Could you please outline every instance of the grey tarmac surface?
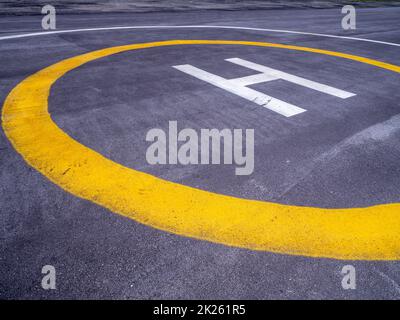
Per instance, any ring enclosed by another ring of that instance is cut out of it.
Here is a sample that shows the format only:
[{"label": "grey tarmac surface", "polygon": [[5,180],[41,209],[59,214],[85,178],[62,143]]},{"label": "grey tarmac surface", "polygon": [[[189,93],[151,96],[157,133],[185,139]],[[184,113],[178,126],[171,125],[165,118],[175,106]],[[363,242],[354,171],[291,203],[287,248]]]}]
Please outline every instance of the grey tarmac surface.
[{"label": "grey tarmac surface", "polygon": [[[126,52],[91,62],[67,74],[53,86],[49,102],[51,117],[70,136],[118,163],[175,182],[227,195],[289,204],[325,207],[356,207],[400,201],[400,170],[399,166],[400,108],[399,74],[356,62],[328,56],[280,49],[221,45],[195,45],[146,49]],[[343,261],[250,251],[169,234],[137,223],[63,191],[25,163],[0,130],[0,298],[19,298],[222,299],[400,299],[400,263],[394,262]],[[264,31],[190,28],[98,31],[52,35],[0,41],[0,97],[2,102],[16,84],[32,73],[63,59],[102,48],[125,44],[176,39],[208,39],[262,41],[297,45],[349,53],[400,65],[400,47],[342,39]],[[342,31],[340,10],[211,11],[175,13],[63,15],[58,17],[58,29],[142,25],[222,25],[278,29],[333,34],[400,43],[400,8],[358,9],[356,31]],[[249,176],[235,177],[233,166],[149,166],[145,159],[147,131],[152,128],[167,128],[169,120],[178,120],[178,128],[255,128],[255,172]],[[307,109],[306,113],[286,118],[174,69],[173,65],[190,64],[227,78],[234,78],[255,73],[223,60],[238,57],[355,93],[355,97],[343,100],[297,86],[280,80],[256,85],[252,88]],[[1,36],[40,31],[40,17],[0,17]],[[47,292],[41,288],[41,268],[49,263],[57,269],[57,290]],[[342,290],[340,269],[347,264],[355,265],[357,272],[357,290]]]}]

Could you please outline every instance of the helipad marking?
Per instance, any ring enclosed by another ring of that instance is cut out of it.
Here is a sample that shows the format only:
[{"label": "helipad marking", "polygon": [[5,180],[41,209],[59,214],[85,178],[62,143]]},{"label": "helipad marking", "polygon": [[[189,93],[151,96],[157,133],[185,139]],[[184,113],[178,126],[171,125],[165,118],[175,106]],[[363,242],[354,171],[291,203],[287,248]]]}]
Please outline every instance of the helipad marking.
[{"label": "helipad marking", "polygon": [[241,97],[280,114],[284,116],[289,117],[305,112],[307,110],[247,87],[251,84],[267,82],[280,79],[330,95],[344,99],[355,96],[355,94],[326,85],[297,76],[239,58],[233,58],[225,60],[227,61],[262,73],[250,76],[233,79],[227,79],[190,65],[177,65],[172,67],[194,77],[235,94]]},{"label": "helipad marking", "polygon": [[17,85],[6,98],[2,113],[2,124],[5,132],[15,148],[27,162],[56,184],[75,195],[94,202],[120,214],[147,225],[177,234],[239,247],[280,253],[341,259],[386,260],[400,260],[400,204],[386,204],[364,208],[330,209],[285,205],[275,203],[249,200],[220,195],[169,182],[123,166],[108,159],[71,138],[53,122],[48,111],[48,98],[51,86],[66,73],[90,61],[125,51],[162,46],[201,44],[214,45],[243,45],[296,50],[345,58],[400,73],[399,66],[348,54],[318,49],[280,44],[240,41],[198,40],[175,40],[169,41],[127,45],[102,49],[61,61],[30,76]]},{"label": "helipad marking", "polygon": [[290,117],[303,112],[306,110],[281,100],[277,99],[255,90],[239,84],[234,81],[226,79],[190,65],[179,65],[173,67],[183,72],[230,92],[257,104],[268,109],[276,112],[286,117]]},{"label": "helipad marking", "polygon": [[243,59],[237,58],[233,58],[225,60],[236,64],[253,70],[258,71],[266,75],[291,82],[307,88],[308,88],[330,95],[343,99],[347,99],[348,98],[356,95],[356,94],[342,90],[320,83],[313,81],[297,76],[275,69],[262,65],[251,62]]},{"label": "helipad marking", "polygon": [[246,86],[267,82],[274,80],[278,79],[277,78],[270,75],[268,75],[264,73],[259,73],[261,74],[256,74],[228,80],[242,86]]}]

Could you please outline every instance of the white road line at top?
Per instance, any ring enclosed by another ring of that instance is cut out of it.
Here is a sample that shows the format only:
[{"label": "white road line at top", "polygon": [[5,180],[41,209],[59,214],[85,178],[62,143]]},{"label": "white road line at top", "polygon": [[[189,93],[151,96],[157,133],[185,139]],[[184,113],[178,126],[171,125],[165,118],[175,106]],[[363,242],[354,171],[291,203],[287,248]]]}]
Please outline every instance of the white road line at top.
[{"label": "white road line at top", "polygon": [[124,26],[104,27],[90,28],[76,29],[72,29],[53,31],[47,31],[31,33],[13,35],[5,36],[0,37],[0,41],[3,40],[14,39],[38,36],[51,35],[67,33],[83,32],[98,31],[121,30],[132,29],[174,29],[197,28],[224,29],[249,30],[255,31],[284,33],[316,36],[351,40],[368,42],[387,45],[400,47],[400,44],[396,43],[382,41],[363,38],[352,37],[308,32],[273,29],[259,28],[249,27],[229,26],[207,25],[181,25],[177,26],[169,25],[159,25],[157,26]]},{"label": "white road line at top", "polygon": [[267,95],[257,91],[237,84],[231,81],[203,70],[190,65],[180,65],[176,66],[173,66],[174,68],[199,79],[214,85],[255,103],[261,106],[278,113],[286,117],[290,117],[303,112],[306,110]]},{"label": "white road line at top", "polygon": [[239,85],[245,86],[272,81],[273,80],[277,80],[278,78],[264,73],[260,73],[260,74],[251,75],[233,79],[229,79],[230,82],[233,82]]},{"label": "white road line at top", "polygon": [[238,65],[257,71],[261,72],[269,76],[284,80],[305,87],[327,94],[340,98],[345,99],[356,95],[353,93],[342,90],[323,84],[306,79],[271,68],[238,58],[232,58],[230,59],[225,59],[225,60]]}]

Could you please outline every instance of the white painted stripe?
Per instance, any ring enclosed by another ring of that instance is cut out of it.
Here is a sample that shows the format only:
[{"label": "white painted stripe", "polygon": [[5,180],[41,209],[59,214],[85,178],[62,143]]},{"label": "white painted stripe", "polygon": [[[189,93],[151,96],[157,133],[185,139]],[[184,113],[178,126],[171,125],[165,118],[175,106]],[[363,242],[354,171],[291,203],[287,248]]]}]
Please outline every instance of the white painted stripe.
[{"label": "white painted stripe", "polygon": [[400,44],[396,43],[382,41],[363,38],[351,37],[334,35],[308,32],[285,30],[274,29],[258,28],[249,27],[229,26],[207,25],[183,25],[179,26],[167,25],[160,25],[156,26],[152,25],[150,26],[124,26],[104,27],[73,29],[50,31],[46,31],[30,33],[5,36],[0,37],[0,40],[5,40],[22,38],[29,37],[51,35],[67,33],[83,32],[100,31],[123,30],[136,29],[174,29],[197,28],[224,29],[242,30],[246,30],[266,32],[272,32],[293,34],[308,35],[313,36],[334,38],[367,42],[387,45],[400,47]]},{"label": "white painted stripe", "polygon": [[268,82],[270,81],[279,79],[279,78],[263,73],[259,73],[261,74],[258,74],[242,77],[241,78],[229,79],[230,82],[233,82],[237,84],[242,86],[246,86],[259,83]]},{"label": "white painted stripe", "polygon": [[230,59],[225,59],[225,60],[244,67],[267,74],[267,75],[300,85],[323,93],[338,97],[344,99],[355,96],[355,94],[326,85],[316,82],[281,71],[245,60],[238,58],[232,58]]},{"label": "white painted stripe", "polygon": [[289,117],[307,111],[303,109],[275,98],[269,96],[252,89],[236,84],[236,83],[226,79],[190,65],[179,65],[173,67],[178,70],[223,89],[255,103],[268,109],[287,117]]}]

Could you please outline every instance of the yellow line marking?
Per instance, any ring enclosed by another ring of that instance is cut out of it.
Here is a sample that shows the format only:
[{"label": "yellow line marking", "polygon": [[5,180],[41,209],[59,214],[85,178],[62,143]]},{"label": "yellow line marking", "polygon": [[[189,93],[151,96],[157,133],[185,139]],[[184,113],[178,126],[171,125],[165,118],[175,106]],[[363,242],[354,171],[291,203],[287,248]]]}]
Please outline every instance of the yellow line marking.
[{"label": "yellow line marking", "polygon": [[48,98],[51,86],[66,73],[90,61],[125,51],[163,46],[200,44],[223,45],[243,45],[287,49],[317,53],[353,60],[399,73],[399,66],[348,54],[311,48],[280,44],[240,41],[200,40],[177,40],[111,47],[70,58],[50,66],[30,76],[17,85],[8,96],[3,106],[2,123],[5,132],[15,148],[29,164],[63,189],[77,196],[89,200],[141,223],[176,234],[244,248],[289,254],[340,259],[385,260],[400,260],[400,204],[387,204],[364,208],[330,209],[285,205],[274,203],[242,199],[212,193],[166,181],[142,172],[130,169],[108,159],[71,138],[53,122],[48,111]]}]

